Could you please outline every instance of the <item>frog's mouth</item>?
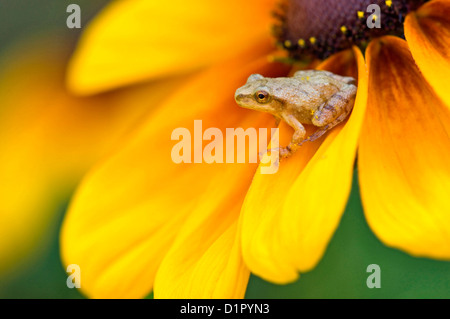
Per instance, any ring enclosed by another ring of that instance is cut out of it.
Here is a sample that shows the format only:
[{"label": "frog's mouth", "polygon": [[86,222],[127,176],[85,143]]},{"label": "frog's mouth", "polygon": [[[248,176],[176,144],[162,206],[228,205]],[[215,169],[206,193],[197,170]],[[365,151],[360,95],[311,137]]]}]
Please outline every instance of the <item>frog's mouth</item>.
[{"label": "frog's mouth", "polygon": [[236,92],[235,96],[235,100],[238,105],[244,108],[251,108],[250,106],[251,100],[248,96],[244,94],[240,94]]},{"label": "frog's mouth", "polygon": [[[300,61],[308,56],[323,59],[339,51],[349,48],[354,44],[363,49],[372,38],[387,35],[394,35],[404,38],[403,22],[408,12],[415,10],[429,0],[302,0],[282,0],[274,14],[278,21],[273,28],[273,34],[277,38],[279,46],[289,51],[291,57]],[[367,8],[371,5],[377,5],[381,10],[380,17],[375,16],[372,11]],[[379,26],[372,27],[379,17]]]},{"label": "frog's mouth", "polygon": [[266,106],[268,105],[258,103],[253,99],[246,94],[240,94],[236,93],[235,96],[235,100],[238,105],[243,108],[258,111],[266,112],[270,112],[270,108]]}]

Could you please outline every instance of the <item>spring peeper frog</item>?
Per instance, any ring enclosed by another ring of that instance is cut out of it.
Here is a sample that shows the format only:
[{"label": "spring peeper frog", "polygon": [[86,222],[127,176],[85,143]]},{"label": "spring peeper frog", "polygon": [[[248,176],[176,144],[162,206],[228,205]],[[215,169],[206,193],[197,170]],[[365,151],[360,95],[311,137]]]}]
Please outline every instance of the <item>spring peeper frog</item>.
[{"label": "spring peeper frog", "polygon": [[[298,71],[291,77],[267,78],[259,74],[253,74],[248,78],[247,83],[236,91],[235,100],[242,107],[269,113],[275,116],[278,125],[280,120],[283,120],[295,130],[290,143],[286,148],[280,148],[280,157],[288,157],[306,141],[313,141],[346,119],[353,107],[357,89],[354,78],[340,76],[327,71],[315,70],[307,70],[305,71]],[[317,131],[307,138],[303,124],[311,124],[318,127]]]}]

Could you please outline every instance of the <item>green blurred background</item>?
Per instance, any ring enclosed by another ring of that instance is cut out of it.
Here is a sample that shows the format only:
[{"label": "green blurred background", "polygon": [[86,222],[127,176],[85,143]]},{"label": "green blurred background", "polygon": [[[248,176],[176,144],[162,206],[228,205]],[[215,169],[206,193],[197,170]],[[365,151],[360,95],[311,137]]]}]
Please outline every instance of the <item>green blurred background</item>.
[{"label": "green blurred background", "polygon": [[[450,298],[450,263],[412,257],[400,251],[386,247],[371,232],[364,218],[357,181],[357,170],[355,170],[353,188],[346,211],[340,225],[319,265],[312,271],[302,275],[300,280],[295,283],[283,286],[273,285],[254,276],[251,277],[246,296],[248,298]],[[3,52],[16,42],[49,31],[57,31],[59,35],[53,39],[65,46],[75,46],[80,30],[66,28],[67,15],[66,9],[69,4],[74,3],[79,4],[82,10],[82,26],[86,26],[87,22],[109,1],[102,0],[92,1],[38,0],[0,0],[0,59]],[[0,298],[84,298],[77,290],[67,288],[66,281],[67,275],[59,259],[58,234],[61,221],[70,196],[60,198],[60,208],[56,215],[55,222],[50,231],[50,239],[36,257],[31,258],[11,272],[0,277]],[[381,288],[369,289],[365,283],[370,274],[365,271],[370,264],[378,264],[381,269]]]}]

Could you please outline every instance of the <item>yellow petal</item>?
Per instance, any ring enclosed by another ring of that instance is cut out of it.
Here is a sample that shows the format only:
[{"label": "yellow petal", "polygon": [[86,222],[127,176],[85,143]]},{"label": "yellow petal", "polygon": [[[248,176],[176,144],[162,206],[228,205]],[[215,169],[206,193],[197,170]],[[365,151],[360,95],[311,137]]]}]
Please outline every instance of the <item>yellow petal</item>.
[{"label": "yellow petal", "polygon": [[237,222],[241,206],[251,175],[244,177],[232,170],[227,170],[216,176],[211,182],[211,187],[198,199],[200,203],[192,212],[160,266],[155,281],[154,298],[243,298],[250,273],[242,258],[239,234],[237,230]]},{"label": "yellow petal", "polygon": [[[298,276],[298,271],[306,271],[315,266],[323,254],[329,241],[337,226],[344,210],[351,186],[354,159],[361,125],[364,116],[367,93],[367,76],[362,55],[358,49],[354,49],[354,53],[347,51],[332,57],[320,67],[338,71],[341,65],[351,65],[356,57],[359,74],[358,92],[354,109],[347,123],[332,130],[322,144],[318,142],[305,144],[289,159],[280,163],[279,171],[273,175],[262,175],[259,170],[254,178],[242,208],[242,236],[244,260],[252,272],[268,280],[279,283],[284,283],[295,280]],[[280,134],[283,140],[289,134],[285,127],[281,127]],[[350,67],[350,72],[356,68]]]},{"label": "yellow petal", "polygon": [[[4,53],[0,61],[0,181],[0,273],[17,267],[17,263],[29,262],[25,257],[40,253],[44,249],[54,229],[56,215],[82,175],[94,162],[111,150],[126,132],[129,127],[149,108],[139,100],[131,100],[125,91],[93,98],[76,98],[67,93],[63,85],[64,70],[68,57],[63,41],[53,44],[54,35],[38,37],[27,39]],[[153,91],[151,86],[133,89],[133,96],[143,97]],[[154,87],[159,92],[164,93],[163,87]],[[164,95],[159,95],[153,102],[160,100]],[[115,104],[120,101],[128,103]]]},{"label": "yellow petal", "polygon": [[[247,53],[223,65],[217,66],[194,79],[190,80],[144,122],[142,127],[128,143],[90,173],[82,184],[65,220],[61,238],[62,256],[65,264],[79,264],[83,273],[82,290],[90,297],[143,297],[151,291],[156,271],[186,220],[186,225],[181,233],[188,237],[195,226],[203,229],[202,242],[197,243],[195,238],[187,238],[186,242],[194,241],[199,246],[185,246],[185,250],[198,249],[197,258],[212,258],[221,264],[225,261],[215,255],[218,247],[227,247],[230,258],[235,258],[234,230],[227,230],[237,218],[233,210],[223,212],[224,225],[216,215],[222,211],[216,202],[221,200],[232,203],[239,200],[248,186],[256,165],[234,164],[174,163],[171,157],[171,151],[176,142],[171,140],[173,129],[186,128],[194,135],[194,120],[202,120],[203,130],[213,126],[224,132],[227,127],[264,127],[274,120],[270,116],[239,108],[234,101],[235,89],[244,84],[249,74],[259,71],[269,75],[274,74],[263,53],[267,50],[268,44],[260,42],[252,51],[251,56]],[[212,228],[204,230],[195,216],[208,219],[211,213],[215,232]],[[174,247],[169,259],[175,261],[179,260]],[[171,279],[166,275],[161,275],[160,286]],[[204,255],[206,241],[214,247]],[[254,62],[254,55],[264,56],[260,61]],[[179,269],[188,267],[180,260]],[[191,219],[187,220],[192,211],[196,213]],[[235,267],[242,268],[237,262]]]},{"label": "yellow petal", "polygon": [[157,77],[186,72],[232,56],[262,38],[269,38],[270,14],[274,0],[228,1],[186,0],[158,1],[139,0],[129,1],[119,0],[112,3],[88,26],[79,44],[78,49],[71,62],[68,74],[68,85],[75,92],[81,94],[89,94]]},{"label": "yellow petal", "polygon": [[385,37],[370,44],[366,54],[369,73],[369,94],[366,118],[361,136],[358,162],[361,192],[365,213],[369,224],[378,237],[387,245],[401,249],[413,255],[450,259],[450,204],[448,200],[448,192],[450,188],[450,168],[448,159],[450,158],[450,112],[435,94],[416,66],[405,41],[392,37]]},{"label": "yellow petal", "polygon": [[448,82],[450,77],[450,2],[446,0],[434,0],[424,5],[416,12],[412,12],[406,17],[405,26],[405,34],[410,50],[415,61],[419,67],[424,77],[431,85],[440,98],[450,107],[450,94]]}]

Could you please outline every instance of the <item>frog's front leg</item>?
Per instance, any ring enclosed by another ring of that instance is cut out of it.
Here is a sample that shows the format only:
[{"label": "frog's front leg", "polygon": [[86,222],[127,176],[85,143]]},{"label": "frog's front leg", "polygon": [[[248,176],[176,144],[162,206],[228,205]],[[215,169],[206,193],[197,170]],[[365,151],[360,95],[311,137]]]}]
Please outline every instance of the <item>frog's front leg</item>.
[{"label": "frog's front leg", "polygon": [[306,140],[313,141],[320,137],[328,131],[346,119],[353,107],[357,89],[356,85],[350,84],[346,84],[340,91],[336,93],[315,112],[312,121],[313,125],[320,128]]},{"label": "frog's front leg", "polygon": [[275,122],[275,126],[278,127],[281,121],[281,118],[275,115],[274,114]]},{"label": "frog's front leg", "polygon": [[283,116],[283,120],[290,126],[295,130],[291,140],[288,146],[284,148],[280,148],[280,157],[284,157],[282,158],[288,157],[294,152],[298,149],[304,140],[305,139],[306,131],[303,125],[292,115],[285,115],[287,116]]},{"label": "frog's front leg", "polygon": [[271,151],[275,150],[279,151],[279,155],[281,158],[285,158],[289,157],[292,153],[300,147],[302,143],[305,139],[306,131],[302,124],[292,115],[283,115],[282,118],[288,125],[294,128],[294,133],[292,137],[291,141],[288,146],[268,150]]}]

